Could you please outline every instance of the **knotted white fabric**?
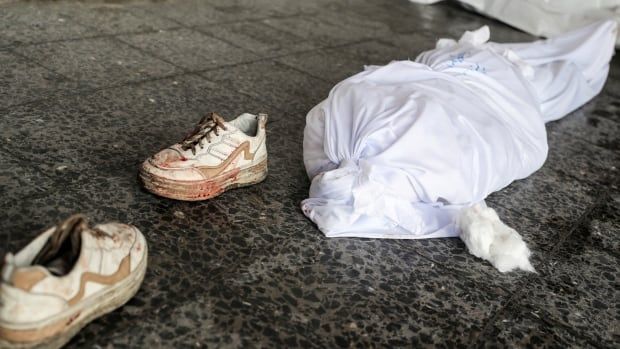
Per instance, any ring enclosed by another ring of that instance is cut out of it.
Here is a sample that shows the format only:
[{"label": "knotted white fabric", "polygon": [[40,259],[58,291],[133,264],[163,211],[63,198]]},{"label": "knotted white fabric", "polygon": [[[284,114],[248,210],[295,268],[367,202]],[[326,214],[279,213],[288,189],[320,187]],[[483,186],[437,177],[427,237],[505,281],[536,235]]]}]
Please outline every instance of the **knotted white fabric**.
[{"label": "knotted white fabric", "polygon": [[302,202],[302,210],[328,237],[423,238],[456,236],[460,233],[455,223],[461,209],[476,204],[484,205],[484,200],[489,194],[533,173],[543,165],[547,155],[545,122],[562,117],[599,93],[605,81],[616,35],[616,24],[610,21],[597,23],[554,39],[525,44],[506,44],[488,43],[489,30],[486,26],[474,32],[466,32],[459,41],[439,39],[436,49],[422,53],[415,61],[395,61],[383,66],[369,66],[363,71],[337,84],[325,99],[308,113],[304,135],[304,160],[307,172],[312,181],[309,198]]}]

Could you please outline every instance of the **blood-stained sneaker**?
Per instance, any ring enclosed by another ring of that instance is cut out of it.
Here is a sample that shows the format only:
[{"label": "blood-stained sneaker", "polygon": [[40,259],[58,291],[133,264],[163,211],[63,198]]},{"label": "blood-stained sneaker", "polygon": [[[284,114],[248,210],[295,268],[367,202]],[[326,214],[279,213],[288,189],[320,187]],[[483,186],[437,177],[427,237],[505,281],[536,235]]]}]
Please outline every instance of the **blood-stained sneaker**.
[{"label": "blood-stained sneaker", "polygon": [[135,295],[143,280],[147,264],[147,246],[144,236],[133,226],[116,223],[101,224],[89,229],[85,218],[80,215],[75,215],[41,234],[17,254],[6,254],[0,286],[0,348],[59,348],[69,341],[79,330],[94,319],[119,307]]},{"label": "blood-stained sneaker", "polygon": [[216,196],[229,189],[255,184],[264,180],[267,175],[266,124],[267,114],[254,115],[246,113],[229,122],[227,122],[215,112],[202,118],[192,133],[181,142],[161,151],[148,159],[141,165],[140,176],[146,189],[158,195],[173,199],[190,201],[205,200]]}]

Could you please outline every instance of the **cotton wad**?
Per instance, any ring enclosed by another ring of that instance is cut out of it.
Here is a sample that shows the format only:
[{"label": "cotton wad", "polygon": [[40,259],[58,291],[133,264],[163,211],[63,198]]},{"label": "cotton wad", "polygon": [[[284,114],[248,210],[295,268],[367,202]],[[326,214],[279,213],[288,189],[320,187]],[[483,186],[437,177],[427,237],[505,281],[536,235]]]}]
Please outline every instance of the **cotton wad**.
[{"label": "cotton wad", "polygon": [[[394,61],[384,66],[367,66],[365,70],[337,84],[326,99],[308,112],[304,134],[303,154],[306,170],[312,181],[308,198],[302,202],[302,210],[326,236],[411,239],[461,236],[473,253],[490,261],[502,271],[518,268],[531,270],[520,261],[499,267],[503,262],[493,262],[491,257],[508,255],[524,242],[513,229],[492,223],[483,200],[490,194],[505,187],[515,180],[527,177],[542,166],[547,156],[546,122],[559,119],[585,103],[601,91],[607,76],[617,31],[615,21],[597,23],[555,38],[528,43],[502,44],[489,42],[489,29],[485,26],[473,32],[465,32],[460,40],[440,39],[435,49],[421,53],[415,61]],[[519,258],[527,260],[530,251],[526,248]],[[502,244],[499,240],[515,242]]]}]

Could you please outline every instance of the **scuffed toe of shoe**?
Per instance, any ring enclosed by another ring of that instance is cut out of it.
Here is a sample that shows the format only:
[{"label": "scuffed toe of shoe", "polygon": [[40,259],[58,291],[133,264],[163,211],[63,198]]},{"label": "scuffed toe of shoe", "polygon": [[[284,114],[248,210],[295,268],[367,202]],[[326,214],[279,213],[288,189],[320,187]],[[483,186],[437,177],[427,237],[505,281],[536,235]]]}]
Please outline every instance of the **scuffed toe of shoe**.
[{"label": "scuffed toe of shoe", "polygon": [[163,169],[176,168],[178,167],[178,162],[185,161],[185,157],[176,150],[174,149],[168,148],[161,151],[154,155],[148,160],[151,164],[155,166]]},{"label": "scuffed toe of shoe", "polygon": [[195,159],[188,159],[177,150],[171,148],[167,148],[144,161],[140,169],[142,180],[146,182],[151,182],[160,180],[181,181],[193,181],[206,179],[203,174],[194,167]]}]

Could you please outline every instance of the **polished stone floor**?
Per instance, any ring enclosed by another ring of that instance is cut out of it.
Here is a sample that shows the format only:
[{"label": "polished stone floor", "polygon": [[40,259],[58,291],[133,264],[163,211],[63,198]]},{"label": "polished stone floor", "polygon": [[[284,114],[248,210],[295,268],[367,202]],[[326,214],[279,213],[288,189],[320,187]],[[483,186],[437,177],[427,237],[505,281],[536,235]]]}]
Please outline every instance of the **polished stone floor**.
[{"label": "polished stone floor", "polygon": [[[87,326],[70,344],[70,348],[241,347],[422,347],[432,343],[439,347],[617,347],[620,340],[619,244],[620,240],[620,59],[613,60],[610,77],[601,95],[564,119],[548,125],[550,152],[546,165],[534,175],[492,195],[488,201],[508,224],[520,231],[533,251],[538,274],[517,273],[501,274],[485,262],[469,255],[460,239],[410,240],[327,239],[300,213],[299,204],[309,189],[302,162],[302,136],[306,111],[327,95],[334,83],[362,69],[365,64],[385,64],[391,60],[413,58],[441,37],[457,37],[465,30],[489,24],[494,41],[533,40],[531,36],[448,3],[429,6],[414,5],[404,0],[331,0],[309,1],[264,0],[23,2],[1,0],[0,9],[0,255],[23,246],[41,230],[74,212],[84,212],[95,222],[110,220],[134,223],[146,234],[150,247],[149,271],[138,295],[125,306]],[[208,202],[186,203],[158,198],[142,190],[137,180],[137,167],[145,157],[182,138],[205,112],[216,111],[229,118],[244,111],[269,113],[268,138],[270,177],[262,184],[232,191]]]}]

